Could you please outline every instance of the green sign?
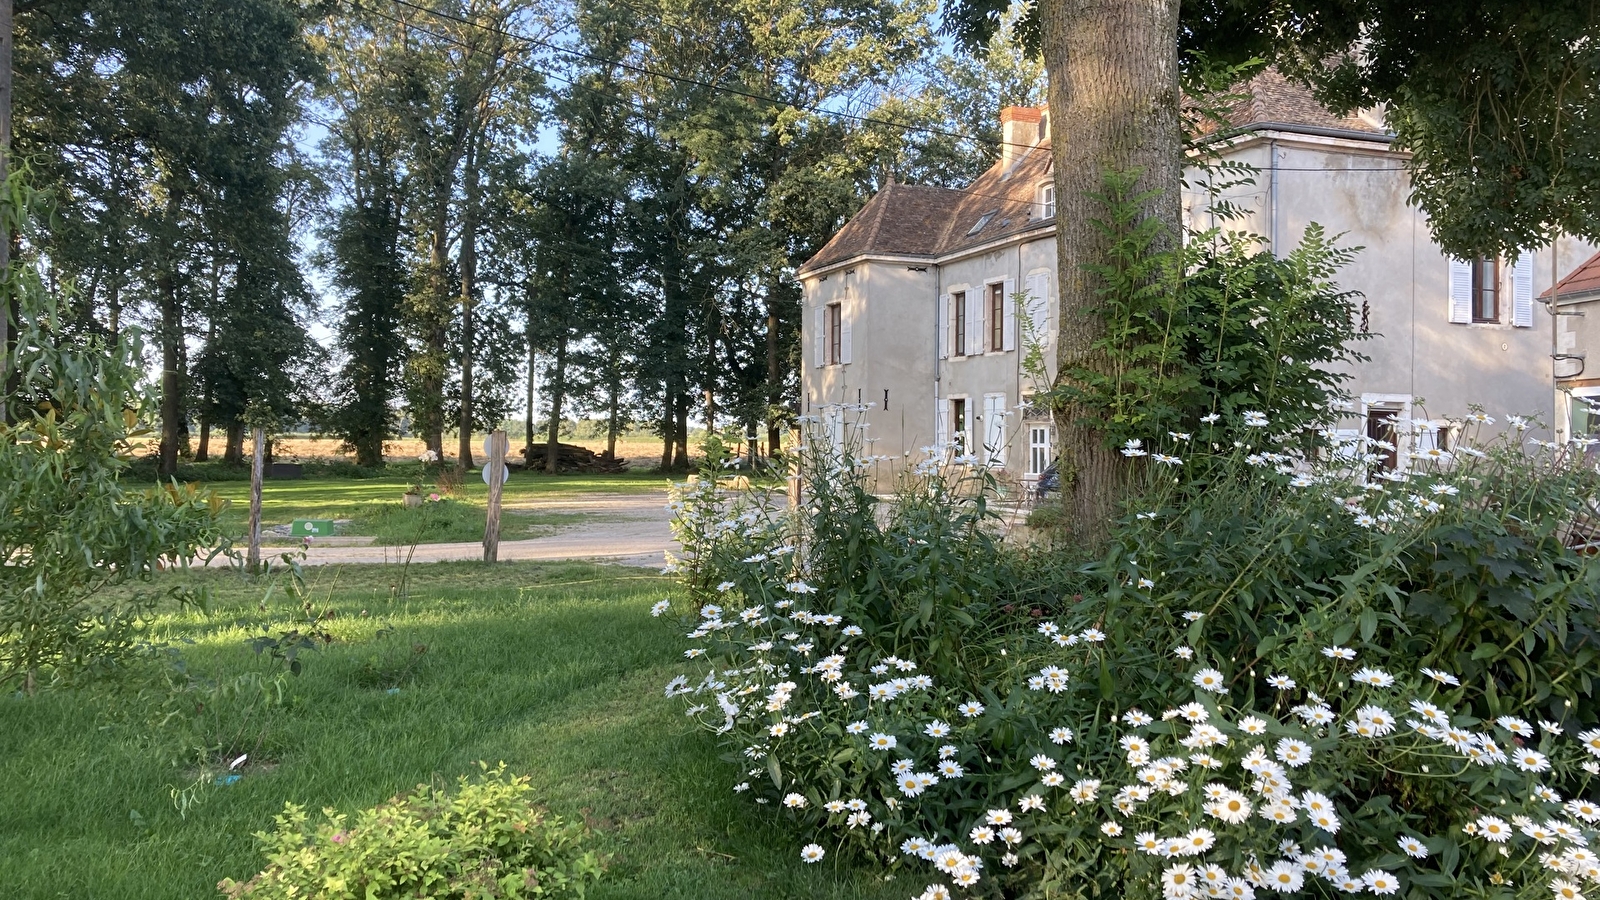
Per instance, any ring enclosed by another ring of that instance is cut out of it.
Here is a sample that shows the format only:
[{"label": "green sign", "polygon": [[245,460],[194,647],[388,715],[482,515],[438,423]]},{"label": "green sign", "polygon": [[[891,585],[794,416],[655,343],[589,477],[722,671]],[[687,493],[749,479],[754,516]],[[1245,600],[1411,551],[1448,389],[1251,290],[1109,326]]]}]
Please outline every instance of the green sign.
[{"label": "green sign", "polygon": [[297,519],[292,521],[291,530],[291,535],[296,537],[315,536],[331,536],[334,532],[334,523],[330,520]]}]

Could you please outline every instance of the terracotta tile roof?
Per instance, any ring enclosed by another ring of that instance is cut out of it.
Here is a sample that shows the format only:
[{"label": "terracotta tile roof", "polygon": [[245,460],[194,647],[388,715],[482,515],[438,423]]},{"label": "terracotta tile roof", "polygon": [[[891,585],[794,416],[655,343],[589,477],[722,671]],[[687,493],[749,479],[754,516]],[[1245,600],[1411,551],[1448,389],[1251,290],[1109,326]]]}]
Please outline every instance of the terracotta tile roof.
[{"label": "terracotta tile roof", "polygon": [[[1010,162],[998,162],[963,190],[921,185],[891,184],[874,197],[814,256],[798,269],[801,275],[866,254],[938,258],[999,239],[1051,226],[1053,219],[1045,219],[1037,202],[1038,188],[1049,179],[1051,158],[1048,138]],[[1337,129],[1383,136],[1388,133],[1364,117],[1336,117],[1318,104],[1309,91],[1268,68],[1254,78],[1241,91],[1252,96],[1229,110],[1230,125],[1245,130],[1270,123]],[[986,214],[990,218],[973,231]]]},{"label": "terracotta tile roof", "polygon": [[[1556,290],[1561,296],[1600,293],[1600,252],[1596,254],[1570,272],[1556,284]],[[1546,298],[1552,294],[1548,288],[1539,297]]]},{"label": "terracotta tile roof", "polygon": [[1040,187],[1051,179],[1051,142],[1046,139],[1010,163],[997,162],[958,195],[958,202],[947,222],[938,245],[937,255],[944,256],[1000,239],[1053,225],[1053,218],[1045,218],[1037,197]]},{"label": "terracotta tile roof", "polygon": [[[1282,124],[1334,129],[1383,136],[1390,134],[1376,119],[1355,115],[1340,117],[1330,112],[1318,102],[1307,88],[1290,81],[1273,68],[1267,68],[1234,92],[1249,95],[1226,111],[1226,119],[1233,129],[1248,130],[1270,124]],[[1200,129],[1203,134],[1216,130],[1216,122]]]},{"label": "terracotta tile roof", "polygon": [[942,187],[891,183],[878,193],[825,244],[821,250],[799,268],[802,274],[868,253],[932,258],[937,252],[939,240],[962,196],[959,191]]}]

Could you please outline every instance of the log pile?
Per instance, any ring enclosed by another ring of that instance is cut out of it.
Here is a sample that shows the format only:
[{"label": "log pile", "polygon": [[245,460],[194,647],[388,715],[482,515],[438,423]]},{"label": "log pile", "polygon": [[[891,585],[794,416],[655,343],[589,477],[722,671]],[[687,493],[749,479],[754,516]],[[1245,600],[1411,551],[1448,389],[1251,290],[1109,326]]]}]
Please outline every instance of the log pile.
[{"label": "log pile", "polygon": [[[563,474],[618,474],[627,470],[627,463],[621,459],[609,459],[584,447],[558,442],[557,472]],[[523,459],[524,467],[534,471],[543,471],[545,467],[547,446],[541,443],[534,446],[531,460]]]}]

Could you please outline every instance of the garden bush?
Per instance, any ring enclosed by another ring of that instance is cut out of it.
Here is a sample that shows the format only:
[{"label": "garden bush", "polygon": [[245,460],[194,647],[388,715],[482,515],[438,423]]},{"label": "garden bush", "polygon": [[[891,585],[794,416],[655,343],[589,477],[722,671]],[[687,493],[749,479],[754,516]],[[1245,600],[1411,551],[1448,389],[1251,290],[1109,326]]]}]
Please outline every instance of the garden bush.
[{"label": "garden bush", "polygon": [[[9,424],[0,424],[0,674],[0,689],[18,684],[30,692],[46,679],[61,679],[116,668],[137,651],[139,623],[163,598],[189,599],[179,588],[107,591],[113,585],[147,583],[160,567],[185,565],[194,556],[219,552],[223,542],[215,521],[223,503],[205,491],[170,484],[130,491],[122,481],[134,439],[145,436],[141,419],[156,406],[141,386],[143,349],[137,332],[130,329],[110,340],[74,338],[58,314],[59,298],[48,292],[26,253],[9,276],[16,294],[15,389],[0,396],[9,413]],[[0,208],[13,215],[20,205],[14,197]],[[11,233],[27,223],[14,220]]]},{"label": "garden bush", "polygon": [[271,900],[314,897],[329,900],[390,900],[522,898],[577,900],[600,875],[600,861],[594,851],[584,849],[585,830],[551,815],[532,803],[528,778],[508,775],[503,764],[493,768],[481,763],[482,777],[475,780],[462,776],[454,793],[426,785],[357,815],[353,823],[346,815],[327,809],[315,824],[303,808],[290,803],[276,819],[276,830],[257,834],[268,860],[268,867],[244,883],[225,878],[218,887],[226,897]]},{"label": "garden bush", "polygon": [[[726,498],[707,485],[684,486],[677,502],[694,669],[665,688],[724,741],[733,790],[796,821],[807,861],[841,849],[917,879],[917,897],[1252,897],[1256,892],[1571,898],[1600,877],[1591,782],[1600,774],[1600,738],[1591,681],[1597,566],[1577,548],[1589,527],[1598,476],[1565,447],[1526,444],[1518,419],[1504,437],[1485,440],[1469,427],[1456,451],[1419,451],[1407,475],[1380,471],[1378,447],[1334,433],[1273,435],[1269,418],[1249,409],[1236,418],[1208,417],[1201,430],[1126,445],[1131,482],[1141,485],[1101,559],[1019,557],[996,541],[988,508],[992,478],[943,448],[911,472],[886,510],[863,487],[868,466],[814,436],[805,449],[807,504],[792,512],[773,500]],[[1480,412],[1463,425],[1491,424]]]}]

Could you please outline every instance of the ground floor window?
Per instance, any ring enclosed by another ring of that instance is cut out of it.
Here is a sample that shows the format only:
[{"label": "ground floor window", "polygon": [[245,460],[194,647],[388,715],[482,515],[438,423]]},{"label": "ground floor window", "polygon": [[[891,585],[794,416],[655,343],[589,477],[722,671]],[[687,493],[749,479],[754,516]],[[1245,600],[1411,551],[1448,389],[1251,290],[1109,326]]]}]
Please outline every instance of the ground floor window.
[{"label": "ground floor window", "polygon": [[1049,465],[1051,444],[1051,425],[1043,423],[1029,423],[1028,428],[1028,457],[1026,475],[1037,476],[1043,473]]}]

